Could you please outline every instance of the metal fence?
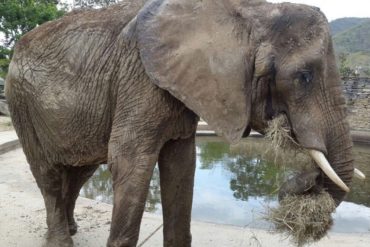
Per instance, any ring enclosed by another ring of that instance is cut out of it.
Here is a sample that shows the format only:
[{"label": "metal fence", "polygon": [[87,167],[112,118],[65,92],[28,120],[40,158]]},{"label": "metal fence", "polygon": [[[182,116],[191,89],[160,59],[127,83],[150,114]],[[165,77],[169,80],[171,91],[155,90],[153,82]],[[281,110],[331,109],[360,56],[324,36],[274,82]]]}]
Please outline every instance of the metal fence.
[{"label": "metal fence", "polygon": [[342,78],[344,95],[345,94],[347,99],[359,99],[370,98],[370,78],[362,77],[345,77],[347,78]]}]

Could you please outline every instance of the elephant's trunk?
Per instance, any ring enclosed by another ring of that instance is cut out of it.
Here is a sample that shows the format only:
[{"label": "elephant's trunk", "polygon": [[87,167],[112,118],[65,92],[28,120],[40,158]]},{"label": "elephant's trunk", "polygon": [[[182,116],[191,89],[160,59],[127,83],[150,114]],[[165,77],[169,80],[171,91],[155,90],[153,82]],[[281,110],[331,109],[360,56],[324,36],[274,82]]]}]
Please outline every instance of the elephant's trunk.
[{"label": "elephant's trunk", "polygon": [[[303,130],[312,129],[300,125],[294,126],[297,134],[298,141],[302,147],[306,147],[318,166],[319,170],[322,171],[320,177],[315,170],[310,172],[306,171],[291,179],[282,185],[279,194],[281,200],[285,195],[294,194],[318,193],[322,188],[328,192],[333,198],[338,206],[343,199],[349,189],[354,173],[354,169],[352,153],[352,143],[349,126],[346,120],[346,110],[344,104],[339,104],[323,115],[327,117],[318,118],[321,121],[311,122],[310,127],[316,126],[320,123],[327,127],[320,129],[323,131],[317,132]],[[334,98],[334,102],[344,102],[344,100]]]},{"label": "elephant's trunk", "polygon": [[[344,121],[337,124],[337,125],[328,137],[327,150],[327,158],[333,169],[342,181],[349,187],[351,183],[353,175],[354,168],[352,152],[352,146],[353,146],[351,138],[348,124]],[[332,196],[338,206],[340,204],[347,192],[338,186],[334,184],[334,182],[326,176],[324,176],[323,186],[329,193]]]},{"label": "elephant's trunk", "polygon": [[349,187],[351,183],[354,172],[352,153],[352,143],[348,127],[344,129],[348,129],[336,138],[331,138],[332,143],[327,145],[327,155],[315,150],[308,150],[322,172],[320,176],[318,176],[320,173],[316,170],[309,172],[305,171],[304,173],[300,174],[284,183],[280,189],[279,194],[279,200],[281,200],[287,195],[295,195],[320,192],[322,187],[330,194],[334,200],[337,206],[340,204],[347,192],[349,192]]}]

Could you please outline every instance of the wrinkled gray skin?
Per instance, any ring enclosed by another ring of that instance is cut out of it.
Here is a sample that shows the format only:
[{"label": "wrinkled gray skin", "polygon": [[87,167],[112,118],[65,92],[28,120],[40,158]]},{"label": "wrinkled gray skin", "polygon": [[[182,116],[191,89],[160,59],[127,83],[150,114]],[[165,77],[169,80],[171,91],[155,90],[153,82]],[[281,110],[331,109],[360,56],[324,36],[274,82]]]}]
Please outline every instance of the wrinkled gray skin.
[{"label": "wrinkled gray skin", "polygon": [[[202,117],[231,143],[237,142],[253,128],[263,133],[269,120],[280,114],[287,116],[294,137],[302,147],[323,151],[334,169],[345,183],[350,184],[353,172],[351,143],[339,78],[327,21],[319,10],[308,6],[292,4],[272,4],[259,0],[187,0],[156,0],[143,7],[144,1],[127,1],[105,9],[74,12],[58,20],[41,25],[23,37],[17,44],[6,82],[6,93],[14,125],[35,178],[45,200],[48,230],[45,246],[73,246],[71,235],[78,231],[73,215],[76,198],[82,185],[93,173],[99,164],[108,162],[113,176],[114,204],[110,234],[107,246],[136,246],[147,192],[154,165],[159,162],[164,223],[164,246],[191,246],[190,224],[195,160],[194,138],[198,117]],[[291,180],[284,186],[281,195],[306,193],[307,188],[297,189],[296,184],[302,184],[299,179],[306,179],[309,187],[318,186],[327,190],[339,205],[346,194],[317,170]]]}]

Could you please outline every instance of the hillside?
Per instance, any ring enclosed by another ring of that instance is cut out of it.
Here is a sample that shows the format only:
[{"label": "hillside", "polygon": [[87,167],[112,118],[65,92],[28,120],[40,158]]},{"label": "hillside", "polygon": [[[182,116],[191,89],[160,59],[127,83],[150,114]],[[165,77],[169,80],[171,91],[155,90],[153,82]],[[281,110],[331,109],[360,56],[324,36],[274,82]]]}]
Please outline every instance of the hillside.
[{"label": "hillside", "polygon": [[339,33],[334,36],[334,41],[336,48],[338,52],[347,52],[351,53],[360,52],[370,52],[370,20],[363,23]]},{"label": "hillside", "polygon": [[353,71],[357,68],[362,67],[360,76],[370,76],[370,18],[343,18],[334,21],[330,23],[331,28],[333,36],[333,40],[336,53],[338,58],[340,54],[346,54],[346,66],[350,67]]},{"label": "hillside", "polygon": [[370,21],[370,18],[340,18],[330,22],[330,28],[333,36],[337,34],[352,28],[363,23],[367,21]]}]

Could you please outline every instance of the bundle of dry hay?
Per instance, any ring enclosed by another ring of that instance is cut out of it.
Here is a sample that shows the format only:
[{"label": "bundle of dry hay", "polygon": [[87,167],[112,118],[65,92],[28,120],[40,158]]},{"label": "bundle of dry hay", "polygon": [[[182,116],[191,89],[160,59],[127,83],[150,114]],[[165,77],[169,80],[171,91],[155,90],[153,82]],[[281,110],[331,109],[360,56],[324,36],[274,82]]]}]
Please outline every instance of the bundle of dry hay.
[{"label": "bundle of dry hay", "polygon": [[[330,195],[327,192],[323,191],[317,194],[287,196],[282,200],[277,208],[269,208],[265,219],[272,222],[277,232],[282,233],[291,238],[294,244],[301,246],[317,241],[324,237],[331,226],[333,221],[331,215],[336,207],[335,203]],[[269,140],[271,144],[271,148],[275,153],[275,164],[277,157],[288,151],[293,151],[294,155],[290,152],[290,156],[283,154],[284,158],[294,159],[288,163],[294,163],[296,168],[300,170],[306,169],[313,166],[312,160],[291,136],[290,130],[285,115],[275,119],[269,123],[269,127],[266,136]],[[299,153],[299,160],[297,158]]]},{"label": "bundle of dry hay", "polygon": [[308,153],[306,149],[302,148],[295,140],[292,136],[288,121],[285,115],[280,115],[268,123],[268,127],[266,131],[265,137],[270,144],[265,153],[272,153],[274,158],[275,165],[279,165],[281,168],[285,168],[285,166],[289,166],[290,168],[294,168],[300,171],[305,170],[310,170],[316,167],[315,166],[314,162]]},{"label": "bundle of dry hay", "polygon": [[311,195],[289,196],[285,197],[280,203],[280,206],[276,208],[270,208],[267,217],[267,219],[273,223],[277,232],[282,233],[290,237],[294,244],[298,246],[302,246],[319,240],[326,235],[333,222],[331,214],[335,209],[336,207],[335,203],[331,196],[326,192],[321,192],[323,193]]}]

